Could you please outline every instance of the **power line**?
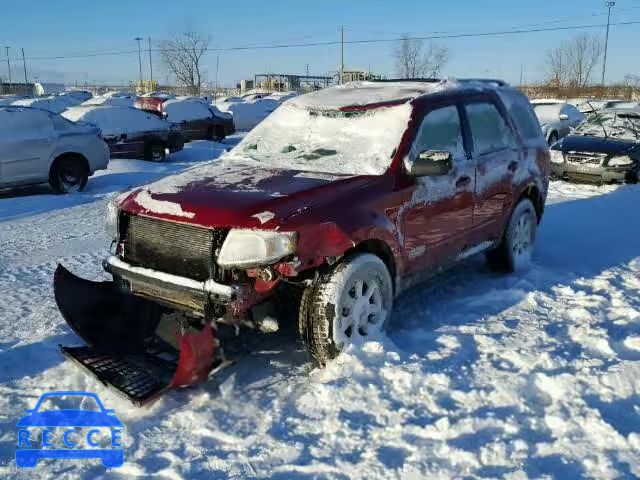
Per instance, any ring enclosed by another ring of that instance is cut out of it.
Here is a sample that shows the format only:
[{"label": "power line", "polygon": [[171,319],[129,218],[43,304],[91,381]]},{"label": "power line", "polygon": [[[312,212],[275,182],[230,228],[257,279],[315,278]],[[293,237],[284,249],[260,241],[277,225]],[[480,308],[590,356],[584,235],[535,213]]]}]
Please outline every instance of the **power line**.
[{"label": "power line", "polygon": [[[345,45],[384,43],[390,43],[402,41],[406,38],[416,40],[429,40],[504,36],[546,32],[579,30],[606,27],[607,23],[601,24],[593,24],[512,30],[501,30],[486,32],[454,33],[449,34],[445,33],[436,35],[389,38],[375,38],[355,40],[344,40]],[[339,40],[332,41],[267,45],[261,45],[257,44],[244,46],[214,47],[205,49],[205,51],[213,51],[217,52],[230,51],[259,50],[294,48],[339,45],[343,42]],[[137,50],[121,51],[51,56],[49,57],[29,57],[28,60],[50,60],[84,58],[107,56],[128,55],[137,53]],[[610,26],[627,26],[640,24],[640,20],[621,22],[611,22]],[[153,49],[154,52],[173,51],[172,49],[161,49]]]}]

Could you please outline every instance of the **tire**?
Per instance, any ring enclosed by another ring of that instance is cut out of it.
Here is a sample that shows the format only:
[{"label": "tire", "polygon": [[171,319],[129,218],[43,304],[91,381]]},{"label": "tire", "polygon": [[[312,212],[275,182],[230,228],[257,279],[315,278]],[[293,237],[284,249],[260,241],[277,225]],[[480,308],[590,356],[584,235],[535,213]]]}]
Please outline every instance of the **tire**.
[{"label": "tire", "polygon": [[221,126],[216,126],[214,129],[212,136],[212,140],[216,142],[222,142],[225,138],[226,137],[224,128],[220,127]]},{"label": "tire", "polygon": [[551,146],[559,140],[558,134],[556,132],[552,132],[549,137],[548,140],[548,145]]},{"label": "tire", "polygon": [[164,161],[166,156],[166,152],[164,144],[157,142],[153,142],[148,144],[145,148],[145,160],[155,162],[159,162]]},{"label": "tire", "polygon": [[85,159],[78,155],[69,155],[58,157],[54,162],[51,168],[49,176],[49,182],[53,189],[58,193],[72,193],[84,190],[88,181],[89,171]]},{"label": "tire", "polygon": [[393,306],[393,289],[391,277],[385,264],[380,258],[372,254],[364,253],[347,257],[320,276],[303,292],[299,314],[299,331],[305,346],[320,366],[324,366],[330,360],[338,356],[345,347],[378,336],[383,330]]},{"label": "tire", "polygon": [[511,214],[500,245],[495,249],[487,252],[485,256],[490,269],[507,273],[517,272],[526,270],[530,263],[530,258],[534,247],[537,228],[537,217],[534,205],[528,198],[524,198],[516,205]]}]

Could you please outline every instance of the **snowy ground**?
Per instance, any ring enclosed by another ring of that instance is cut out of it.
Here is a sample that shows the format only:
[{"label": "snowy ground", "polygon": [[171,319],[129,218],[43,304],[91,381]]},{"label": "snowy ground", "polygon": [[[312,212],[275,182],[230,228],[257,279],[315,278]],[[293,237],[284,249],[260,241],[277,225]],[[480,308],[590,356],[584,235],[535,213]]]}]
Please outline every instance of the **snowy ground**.
[{"label": "snowy ground", "polygon": [[197,161],[218,156],[224,145],[197,141],[162,165],[138,161],[113,161],[109,170],[91,180],[85,194],[55,197],[45,187],[0,193],[0,477],[31,478],[32,474],[94,479],[106,471],[98,461],[41,461],[36,471],[21,471],[15,467],[16,421],[43,392],[54,390],[87,390],[96,392],[124,423],[125,465],[108,476],[154,475],[160,478],[426,479],[461,477],[532,478],[640,478],[640,227],[637,222],[640,187],[602,188],[553,183],[531,270],[523,276],[502,276],[488,272],[480,259],[469,260],[444,276],[405,294],[397,303],[389,337],[353,350],[324,370],[313,370],[295,343],[284,335],[271,336],[265,348],[200,387],[172,392],[145,409],[134,408],[63,359],[56,345],[80,343],[59,316],[52,297],[51,276],[58,261],[84,277],[101,278],[100,262],[109,244],[102,225],[105,203],[112,193],[184,168]]}]

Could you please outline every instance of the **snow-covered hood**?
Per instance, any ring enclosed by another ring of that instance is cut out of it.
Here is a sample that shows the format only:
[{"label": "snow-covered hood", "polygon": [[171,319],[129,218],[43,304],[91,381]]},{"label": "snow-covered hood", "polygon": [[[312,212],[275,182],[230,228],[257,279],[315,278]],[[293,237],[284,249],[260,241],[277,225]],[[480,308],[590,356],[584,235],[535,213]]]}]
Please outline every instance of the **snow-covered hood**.
[{"label": "snow-covered hood", "polygon": [[341,195],[366,184],[369,177],[331,174],[264,168],[258,165],[226,162],[213,162],[190,170],[178,175],[172,176],[130,192],[119,205],[121,209],[131,213],[163,218],[206,227],[276,227],[294,214],[309,211],[313,206],[335,200]]}]

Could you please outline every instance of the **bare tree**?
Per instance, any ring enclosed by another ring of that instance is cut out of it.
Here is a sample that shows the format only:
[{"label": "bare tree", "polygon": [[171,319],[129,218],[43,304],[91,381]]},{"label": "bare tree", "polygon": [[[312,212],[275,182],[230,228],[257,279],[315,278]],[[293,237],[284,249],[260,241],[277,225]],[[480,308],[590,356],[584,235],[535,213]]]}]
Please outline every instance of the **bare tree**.
[{"label": "bare tree", "polygon": [[640,87],[640,75],[630,73],[625,75],[623,82],[624,85],[627,86],[631,87],[635,89],[639,89]]},{"label": "bare tree", "polygon": [[589,85],[595,68],[600,62],[603,52],[603,45],[601,40],[598,36],[585,33],[580,33],[570,39],[563,42],[556,48],[548,52],[546,62],[548,84],[558,87],[583,88]]},{"label": "bare tree", "polygon": [[410,38],[405,35],[400,42],[394,54],[396,63],[396,70],[400,78],[435,78],[440,74],[441,70],[449,59],[449,52],[447,48],[432,42],[425,43],[423,40]]},{"label": "bare tree", "polygon": [[162,41],[160,44],[160,54],[162,62],[165,67],[171,75],[176,77],[177,81],[188,88],[195,95],[200,95],[201,88],[205,80],[206,73],[203,69],[202,64],[202,57],[207,50],[210,42],[210,35],[193,32],[184,32]]}]

